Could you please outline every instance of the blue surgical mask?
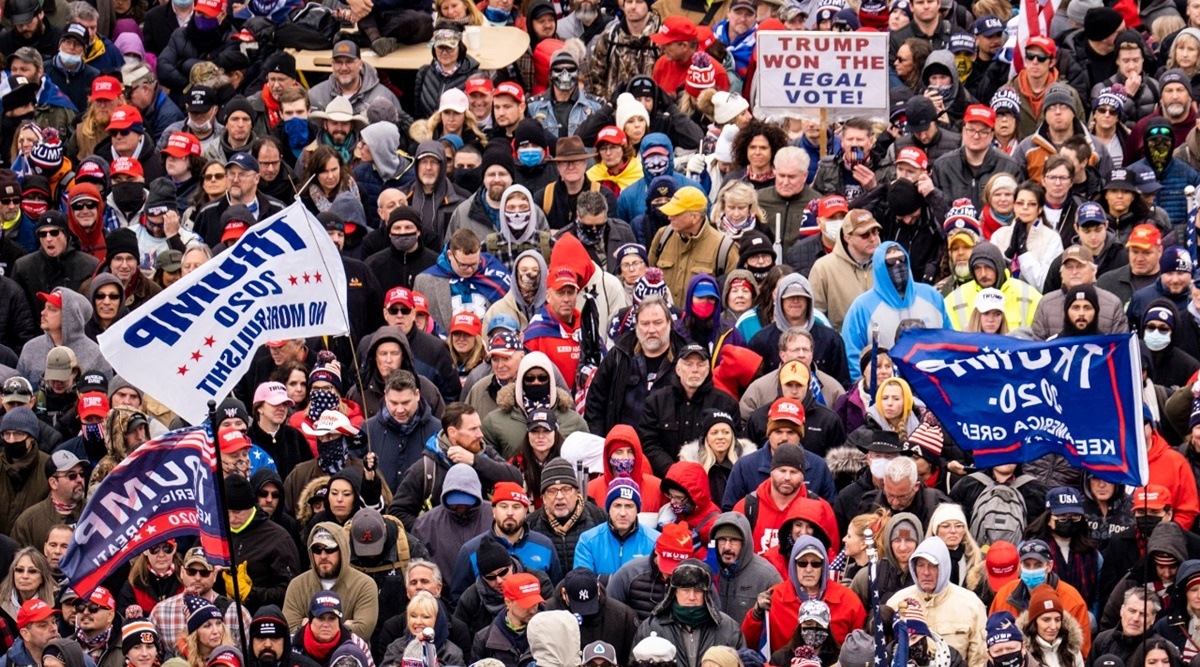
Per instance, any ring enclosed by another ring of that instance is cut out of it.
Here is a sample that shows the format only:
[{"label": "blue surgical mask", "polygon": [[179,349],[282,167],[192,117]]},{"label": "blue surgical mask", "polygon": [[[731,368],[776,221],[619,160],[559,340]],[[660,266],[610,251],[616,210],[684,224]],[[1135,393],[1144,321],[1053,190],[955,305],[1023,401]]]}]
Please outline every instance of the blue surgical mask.
[{"label": "blue surgical mask", "polygon": [[534,167],[542,163],[544,156],[544,150],[540,148],[522,148],[517,151],[517,159],[524,167]]},{"label": "blue surgical mask", "polygon": [[194,4],[194,0],[172,0],[174,7],[181,10],[190,10]]},{"label": "blue surgical mask", "polygon": [[1021,567],[1019,577],[1029,590],[1032,590],[1046,582],[1047,574],[1044,568],[1039,568],[1031,570]]},{"label": "blue surgical mask", "polygon": [[302,148],[309,143],[309,124],[307,118],[294,117],[284,121],[284,131],[287,137],[289,145],[292,149],[298,149]]},{"label": "blue surgical mask", "polygon": [[64,66],[70,69],[73,69],[79,66],[82,62],[82,56],[77,54],[70,54],[60,50],[58,56],[60,63]]},{"label": "blue surgical mask", "polygon": [[1171,334],[1159,331],[1145,331],[1143,338],[1146,345],[1150,350],[1155,352],[1164,350],[1171,343]]},{"label": "blue surgical mask", "polygon": [[489,23],[505,24],[511,19],[510,13],[498,8],[489,7],[484,10],[484,16]]}]

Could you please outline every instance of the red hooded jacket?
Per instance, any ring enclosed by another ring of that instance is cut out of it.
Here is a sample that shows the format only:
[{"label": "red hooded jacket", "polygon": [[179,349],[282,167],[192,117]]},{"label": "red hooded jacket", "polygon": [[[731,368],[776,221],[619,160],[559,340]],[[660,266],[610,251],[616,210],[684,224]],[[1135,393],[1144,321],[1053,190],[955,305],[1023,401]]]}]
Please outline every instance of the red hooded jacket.
[{"label": "red hooded jacket", "polygon": [[631,477],[639,486],[642,498],[642,512],[658,512],[664,503],[660,479],[651,473],[649,461],[644,455],[636,430],[631,425],[619,424],[611,429],[605,441],[603,464],[603,475],[589,481],[587,491],[590,498],[601,508],[605,506],[608,485],[615,477],[609,466],[609,461],[614,451],[624,446],[631,446],[635,454],[634,467]]},{"label": "red hooded jacket", "polygon": [[670,466],[661,484],[664,495],[672,487],[687,493],[696,507],[687,516],[678,516],[677,520],[686,522],[699,536],[699,547],[696,552],[696,558],[703,560],[707,553],[706,548],[710,538],[710,532],[713,524],[720,513],[720,509],[712,502],[707,472],[701,464],[692,462],[677,462]]},{"label": "red hooded jacket", "polygon": [[770,549],[761,555],[771,563],[785,580],[789,579],[788,568],[788,559],[780,553],[777,536],[780,531],[791,531],[794,520],[803,520],[815,527],[815,536],[825,544],[827,552],[837,554],[841,551],[840,536],[836,519],[831,507],[825,499],[804,497],[798,499],[792,503],[785,519],[781,522],[779,531],[776,531],[776,538]]}]

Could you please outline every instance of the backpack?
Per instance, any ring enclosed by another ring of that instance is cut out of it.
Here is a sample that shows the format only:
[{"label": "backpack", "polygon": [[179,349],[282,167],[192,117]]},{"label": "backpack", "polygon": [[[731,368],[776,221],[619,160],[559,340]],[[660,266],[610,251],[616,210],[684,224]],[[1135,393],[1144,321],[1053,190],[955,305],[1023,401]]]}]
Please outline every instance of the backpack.
[{"label": "backpack", "polygon": [[330,50],[341,27],[341,22],[328,7],[315,3],[306,3],[293,11],[286,22],[275,29],[275,41],[280,48],[293,48],[303,50]]},{"label": "backpack", "polygon": [[985,488],[976,501],[973,509],[969,528],[971,534],[979,544],[992,544],[1000,540],[1007,541],[1013,544],[1019,544],[1026,528],[1026,502],[1019,490],[1021,486],[1034,480],[1034,476],[1022,475],[1016,478],[1011,485],[997,484],[991,476],[982,472],[974,472],[970,477],[984,484]]}]

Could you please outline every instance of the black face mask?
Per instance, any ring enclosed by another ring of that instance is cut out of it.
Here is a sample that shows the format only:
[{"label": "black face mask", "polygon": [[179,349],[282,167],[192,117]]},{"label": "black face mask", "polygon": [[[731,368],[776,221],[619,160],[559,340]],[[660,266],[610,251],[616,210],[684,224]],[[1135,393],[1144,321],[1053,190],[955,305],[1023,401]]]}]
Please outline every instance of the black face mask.
[{"label": "black face mask", "polygon": [[4,456],[10,461],[15,461],[27,454],[29,450],[26,442],[23,442],[14,444],[5,442],[3,446]]},{"label": "black face mask", "polygon": [[1163,517],[1151,515],[1144,515],[1146,516],[1135,517],[1135,523],[1140,534],[1144,537],[1148,537],[1157,525],[1162,522]]},{"label": "black face mask", "polygon": [[114,203],[120,211],[128,216],[138,212],[145,202],[145,184],[133,182],[115,183],[111,189]]},{"label": "black face mask", "polygon": [[1085,523],[1080,519],[1072,519],[1068,520],[1060,519],[1056,521],[1053,531],[1056,535],[1065,538],[1072,538],[1082,534],[1087,528]]},{"label": "black face mask", "polygon": [[1024,662],[1024,656],[1022,651],[1018,650],[998,656],[994,658],[990,658],[988,662],[989,667],[1021,667]]},{"label": "black face mask", "polygon": [[894,265],[888,265],[887,268],[889,276],[893,285],[900,294],[904,295],[910,275],[908,263],[904,260]]},{"label": "black face mask", "polygon": [[533,384],[524,383],[523,386],[523,391],[526,398],[535,403],[543,403],[549,400],[550,387],[549,383]]},{"label": "black face mask", "polygon": [[751,274],[756,282],[760,284],[765,279],[767,275],[774,266],[773,265],[761,268],[755,268],[747,267],[747,269]]},{"label": "black face mask", "polygon": [[929,648],[929,640],[923,637],[911,642],[908,650],[909,662],[919,665],[928,665],[932,657]]}]

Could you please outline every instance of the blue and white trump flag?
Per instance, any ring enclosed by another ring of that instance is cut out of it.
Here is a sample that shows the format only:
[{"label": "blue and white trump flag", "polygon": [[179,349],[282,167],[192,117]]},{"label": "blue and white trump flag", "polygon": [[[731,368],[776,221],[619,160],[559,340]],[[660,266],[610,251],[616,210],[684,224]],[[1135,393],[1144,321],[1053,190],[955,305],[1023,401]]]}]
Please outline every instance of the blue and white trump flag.
[{"label": "blue and white trump flag", "polygon": [[349,331],[346,303],[347,282],[339,252],[321,224],[298,202],[249,228],[233,246],[185,276],[99,336],[100,349],[117,373],[153,396],[191,424],[200,424],[207,416],[207,400],[222,400],[249,368],[259,345],[271,340],[344,334]]},{"label": "blue and white trump flag", "polygon": [[1143,422],[1140,357],[1136,338],[1131,334],[1058,339],[1049,341],[1025,341],[1006,336],[938,330],[916,329],[905,332],[889,353],[903,377],[959,446],[974,453],[975,464],[982,468],[1003,464],[1028,462],[1050,453],[1061,454],[1072,464],[1115,484],[1146,485],[1149,474]]}]

